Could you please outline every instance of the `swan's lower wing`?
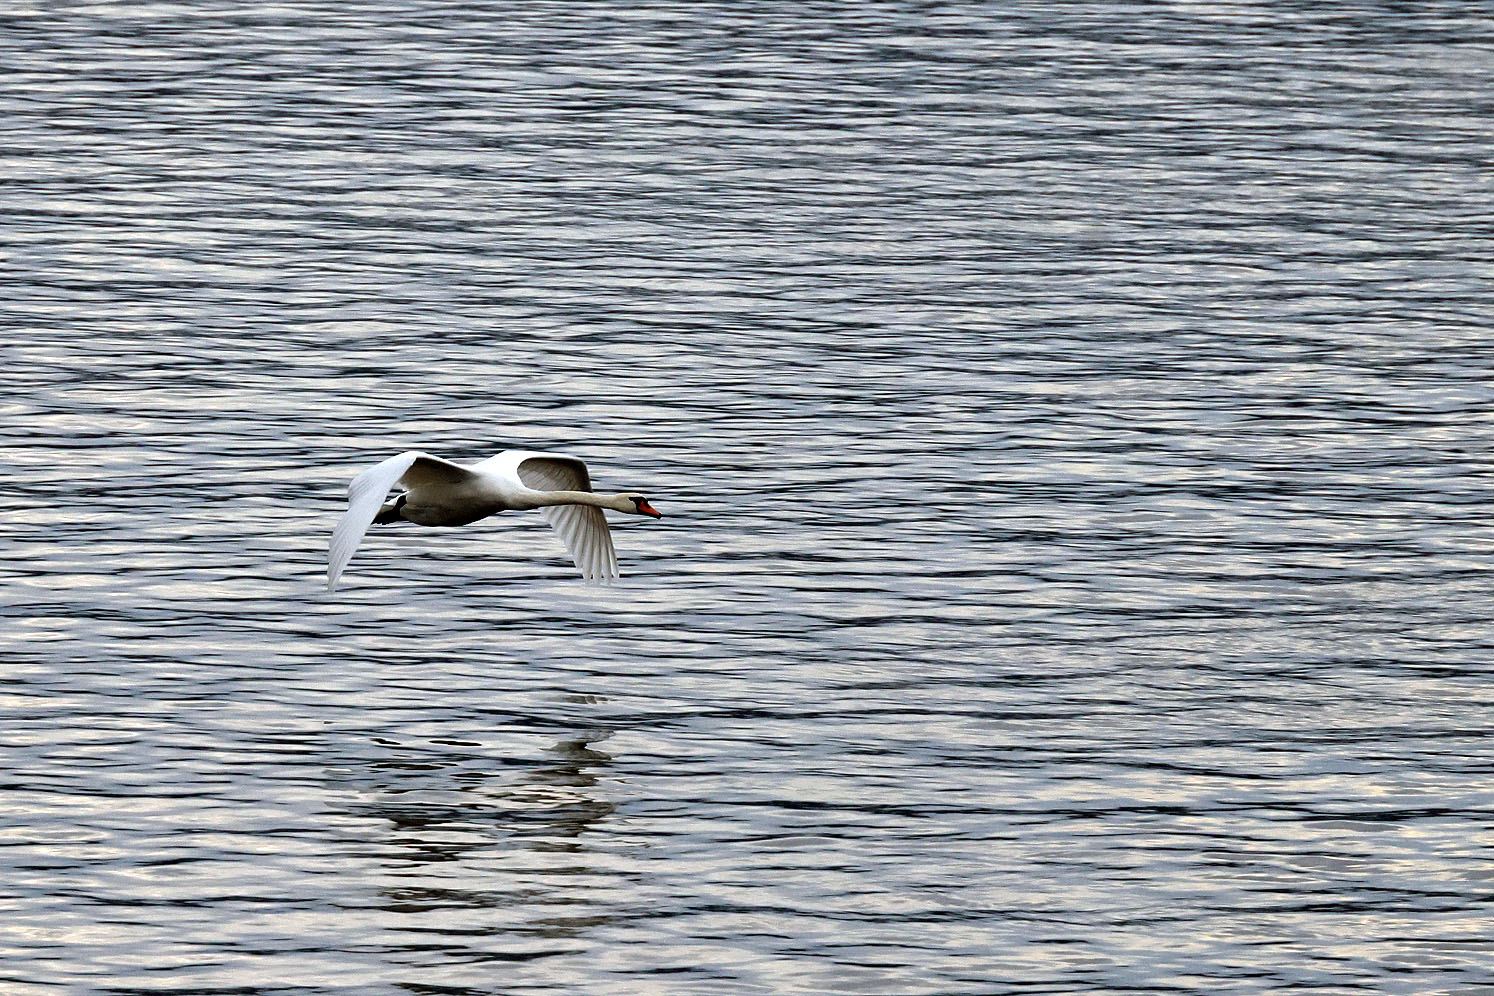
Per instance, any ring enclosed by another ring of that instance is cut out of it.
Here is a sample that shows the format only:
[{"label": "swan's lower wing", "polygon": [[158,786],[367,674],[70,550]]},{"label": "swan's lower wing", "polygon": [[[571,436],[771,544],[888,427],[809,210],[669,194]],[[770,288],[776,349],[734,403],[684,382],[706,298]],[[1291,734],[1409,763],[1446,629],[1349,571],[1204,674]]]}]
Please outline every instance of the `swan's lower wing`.
[{"label": "swan's lower wing", "polygon": [[[620,576],[616,555],[604,515],[601,508],[579,505],[542,506],[541,514],[560,536],[583,577],[592,581],[614,580]],[[524,486],[539,491],[592,491],[586,465],[579,459],[559,454],[536,453],[524,456],[517,464],[516,472]]]},{"label": "swan's lower wing", "polygon": [[602,510],[598,507],[579,505],[544,506],[540,510],[543,517],[558,533],[583,577],[589,581],[607,581],[617,579],[620,575],[618,564],[609,529]]},{"label": "swan's lower wing", "polygon": [[349,506],[334,530],[329,550],[328,589],[334,590],[339,578],[380,509],[389,490],[402,481],[408,489],[458,483],[473,476],[470,471],[456,464],[416,451],[407,451],[385,460],[355,477],[349,487]]}]

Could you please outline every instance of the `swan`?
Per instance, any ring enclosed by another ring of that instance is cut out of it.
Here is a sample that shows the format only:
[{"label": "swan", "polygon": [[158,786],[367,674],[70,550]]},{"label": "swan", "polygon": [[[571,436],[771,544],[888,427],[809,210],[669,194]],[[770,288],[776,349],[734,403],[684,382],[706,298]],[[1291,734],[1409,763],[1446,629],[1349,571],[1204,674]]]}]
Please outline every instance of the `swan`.
[{"label": "swan", "polygon": [[[349,506],[335,528],[330,542],[327,587],[332,592],[370,525],[407,521],[434,527],[464,526],[501,511],[539,509],[546,521],[557,531],[584,579],[606,582],[621,576],[603,509],[662,518],[643,495],[635,493],[593,494],[587,469],[581,459],[561,454],[509,449],[469,467],[414,450],[395,455],[358,474],[349,485]],[[407,489],[387,504],[384,500],[396,482]]]}]

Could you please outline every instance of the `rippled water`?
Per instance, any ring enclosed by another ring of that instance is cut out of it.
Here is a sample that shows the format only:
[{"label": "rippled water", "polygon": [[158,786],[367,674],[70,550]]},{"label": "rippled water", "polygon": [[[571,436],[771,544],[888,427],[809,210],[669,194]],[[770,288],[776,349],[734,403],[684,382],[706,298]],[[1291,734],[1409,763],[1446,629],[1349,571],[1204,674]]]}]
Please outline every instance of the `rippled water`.
[{"label": "rippled water", "polygon": [[[1494,993],[1490,721],[1494,260],[1494,18],[1479,4],[362,3],[11,4],[0,26],[8,80],[0,95],[4,606],[0,610],[0,992],[450,994]],[[599,489],[644,491],[667,517],[613,522],[625,582],[583,586],[537,515],[507,515],[466,530],[375,529],[335,597],[323,591],[326,541],[355,471],[407,446],[471,461],[520,444],[585,456]]]}]

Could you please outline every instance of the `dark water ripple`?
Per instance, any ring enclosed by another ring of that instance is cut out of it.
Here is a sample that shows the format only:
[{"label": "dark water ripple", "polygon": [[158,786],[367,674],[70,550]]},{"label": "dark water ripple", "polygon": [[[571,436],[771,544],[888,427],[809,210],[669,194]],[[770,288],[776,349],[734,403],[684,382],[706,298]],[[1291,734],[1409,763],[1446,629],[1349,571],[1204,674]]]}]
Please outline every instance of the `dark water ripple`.
[{"label": "dark water ripple", "polygon": [[[0,274],[0,430],[8,471],[0,522],[0,987],[7,995],[283,993],[1491,993],[1490,551],[1494,21],[1481,4],[557,4],[362,2],[11,5],[0,19]],[[516,515],[461,532],[375,534],[334,598],[321,592],[326,538],[354,469],[417,444],[463,460],[519,444],[569,449],[589,459],[599,486],[646,489],[669,517],[614,525],[626,583],[601,590],[578,584],[543,524]]]}]

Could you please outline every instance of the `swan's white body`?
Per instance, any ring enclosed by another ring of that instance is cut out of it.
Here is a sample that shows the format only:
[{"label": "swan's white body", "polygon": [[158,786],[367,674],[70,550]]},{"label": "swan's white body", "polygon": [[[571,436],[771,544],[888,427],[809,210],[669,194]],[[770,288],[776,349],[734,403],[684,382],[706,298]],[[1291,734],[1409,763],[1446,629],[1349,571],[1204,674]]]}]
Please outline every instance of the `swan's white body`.
[{"label": "swan's white body", "polygon": [[[592,493],[586,465],[579,459],[561,454],[508,450],[468,468],[418,451],[406,451],[360,473],[349,486],[349,506],[334,531],[329,551],[328,588],[332,591],[371,524],[404,520],[427,526],[463,526],[501,511],[538,509],[560,536],[585,579],[604,582],[621,576],[603,509],[661,517],[640,494],[624,493],[612,495]],[[407,490],[388,506],[383,501],[396,482]]]}]

